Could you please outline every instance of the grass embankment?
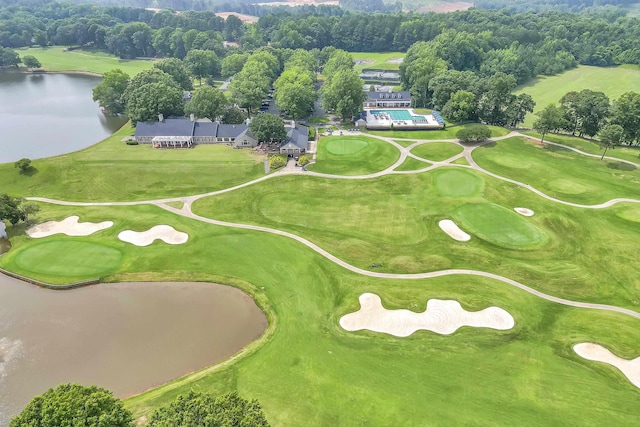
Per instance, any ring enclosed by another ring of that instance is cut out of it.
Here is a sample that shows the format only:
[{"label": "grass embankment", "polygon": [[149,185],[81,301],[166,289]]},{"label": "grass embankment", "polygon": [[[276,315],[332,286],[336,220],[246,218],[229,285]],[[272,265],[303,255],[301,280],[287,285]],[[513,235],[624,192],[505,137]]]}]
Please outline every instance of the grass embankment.
[{"label": "grass embankment", "polygon": [[[477,124],[467,124],[465,125],[457,125],[448,127],[442,130],[369,130],[363,131],[371,134],[391,138],[398,138],[418,140],[437,140],[456,139],[456,133],[460,130],[469,126],[473,126]],[[495,126],[488,126],[492,132],[492,137],[497,137],[506,135],[510,132],[507,129]]]},{"label": "grass embankment", "polygon": [[396,70],[399,70],[400,62],[398,60],[406,56],[406,52],[391,52],[383,53],[361,52],[349,52],[356,63],[353,68],[360,72],[364,69]]},{"label": "grass embankment", "polygon": [[127,145],[121,142],[122,138],[133,133],[133,129],[127,125],[102,142],[81,151],[46,159],[33,160],[31,173],[21,175],[12,163],[0,164],[0,188],[20,197],[39,196],[75,201],[124,201],[190,195],[230,187],[264,175],[263,157],[254,154],[249,150],[239,150],[223,145],[200,145],[192,149],[152,149],[150,145]]},{"label": "grass embankment", "polygon": [[385,169],[398,160],[400,153],[394,146],[381,140],[364,136],[350,137],[342,136],[322,137],[318,143],[316,163],[309,166],[308,170],[321,173],[340,175],[357,175],[374,173]]},{"label": "grass embankment", "polygon": [[551,145],[542,145],[535,141],[528,141],[522,137],[514,137],[478,148],[473,153],[473,157],[480,166],[499,175],[507,177],[532,186],[550,195],[566,201],[584,204],[599,204],[614,198],[639,198],[640,170],[629,164],[608,160],[603,161],[578,154],[570,150]]},{"label": "grass embankment", "polygon": [[448,142],[432,142],[430,143],[422,144],[415,147],[411,150],[411,153],[419,157],[435,162],[444,161],[463,152],[463,148],[459,145]]},{"label": "grass embankment", "polygon": [[[547,133],[544,138],[545,142],[549,141],[569,146],[580,150],[586,153],[592,154],[600,156],[604,153],[605,148],[598,140],[575,137],[570,135],[556,134]],[[617,158],[630,161],[636,163],[640,163],[640,147],[617,146],[609,149],[606,154],[609,157]],[[538,138],[542,138],[539,133],[532,131],[527,131],[522,133]]]},{"label": "grass embankment", "polygon": [[[637,421],[640,392],[614,368],[579,358],[572,350],[572,344],[585,341],[599,342],[627,359],[638,356],[640,321],[619,314],[565,307],[546,301],[496,281],[466,276],[454,276],[425,280],[381,280],[351,274],[290,239],[269,234],[214,226],[174,216],[153,206],[121,207],[70,207],[43,205],[42,218],[61,218],[74,212],[84,221],[115,220],[116,226],[86,238],[75,238],[105,245],[120,244],[123,257],[119,272],[107,280],[215,280],[243,286],[257,298],[276,324],[271,334],[259,341],[257,351],[221,366],[210,368],[125,401],[138,417],[190,390],[222,393],[236,390],[245,397],[259,400],[271,425],[367,425],[482,424],[559,425],[567,422],[630,425]],[[422,330],[405,339],[372,332],[346,333],[338,324],[340,316],[358,309],[357,297],[364,292],[378,293],[387,308],[423,311],[428,298],[457,299],[465,309],[475,311],[494,305],[504,308],[515,317],[515,328],[505,331],[466,327],[447,337]],[[142,248],[114,241],[117,231],[123,228],[141,229],[163,222],[191,235],[187,244],[172,247],[161,242]],[[41,242],[15,236],[14,252],[28,251],[30,246]],[[449,241],[447,253],[464,258],[469,249]],[[409,182],[395,186],[396,190],[422,192]],[[542,215],[548,219],[564,214],[564,207]],[[491,256],[477,267],[495,265],[499,255]],[[340,204],[330,194],[324,197],[324,205]],[[583,238],[595,224],[586,224]],[[559,259],[553,251],[545,259]],[[340,214],[334,223],[339,224],[346,214]],[[302,188],[291,194],[308,194]],[[549,276],[548,265],[539,266]],[[305,179],[302,183],[327,181]],[[614,282],[601,282],[614,289]],[[364,197],[361,190],[352,195]],[[290,181],[287,177],[274,182]]]},{"label": "grass embankment", "polygon": [[[524,188],[492,178],[471,170],[451,167],[413,175],[393,175],[365,181],[325,180],[313,177],[283,177],[224,194],[199,200],[192,207],[197,214],[225,221],[238,221],[290,231],[307,238],[342,259],[360,268],[369,269],[372,264],[383,264],[374,271],[401,273],[414,273],[454,268],[476,269],[488,271],[515,279],[548,293],[572,299],[605,302],[632,307],[640,295],[640,282],[634,270],[635,244],[640,232],[636,218],[640,216],[640,206],[621,205],[605,210],[590,210],[574,208],[545,200]],[[473,237],[468,243],[457,243],[439,229],[438,222],[443,219],[454,219]],[[495,204],[509,211],[518,206],[533,209],[537,214],[529,218],[503,214],[493,220],[495,208]],[[476,220],[470,219],[468,204],[480,211]],[[606,248],[616,246],[614,258]]]},{"label": "grass embankment", "polygon": [[72,71],[102,74],[113,69],[119,68],[131,76],[133,76],[146,69],[151,68],[154,62],[153,60],[142,60],[138,59],[128,60],[124,60],[104,52],[92,50],[82,50],[78,49],[69,51],[64,47],[54,46],[55,47],[19,49],[17,51],[21,57],[25,55],[32,55],[38,59],[42,65],[42,69],[49,71]]},{"label": "grass embankment", "polygon": [[[622,66],[614,67],[580,66],[555,76],[544,76],[536,78],[528,83],[517,88],[516,94],[525,93],[531,95],[536,103],[534,113],[543,109],[549,104],[553,103],[557,104],[563,95],[571,91],[579,91],[586,89],[604,92],[612,101],[624,93],[640,86],[640,69]],[[536,117],[534,114],[528,114],[523,126],[531,128]]]}]

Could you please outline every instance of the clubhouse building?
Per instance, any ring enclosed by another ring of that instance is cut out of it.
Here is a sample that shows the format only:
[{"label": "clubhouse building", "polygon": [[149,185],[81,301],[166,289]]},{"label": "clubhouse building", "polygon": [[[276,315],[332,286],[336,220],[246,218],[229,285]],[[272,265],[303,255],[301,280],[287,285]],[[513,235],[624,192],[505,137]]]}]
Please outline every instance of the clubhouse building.
[{"label": "clubhouse building", "polygon": [[[214,144],[223,143],[238,148],[253,148],[259,145],[259,141],[251,134],[248,124],[222,124],[205,119],[185,118],[166,118],[159,114],[159,120],[152,122],[137,122],[134,138],[138,144],[151,144],[153,148],[189,148],[199,144]],[[287,134],[287,139],[280,144],[279,152],[283,154],[304,154],[308,148],[308,127],[292,123],[285,127]]]}]

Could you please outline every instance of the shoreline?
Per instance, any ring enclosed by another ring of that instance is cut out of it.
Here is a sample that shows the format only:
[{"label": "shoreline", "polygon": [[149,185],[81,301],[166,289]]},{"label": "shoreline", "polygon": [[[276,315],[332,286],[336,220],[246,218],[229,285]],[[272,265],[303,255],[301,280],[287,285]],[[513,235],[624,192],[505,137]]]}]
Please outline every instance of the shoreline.
[{"label": "shoreline", "polygon": [[104,75],[96,72],[77,70],[49,70],[45,69],[29,70],[18,68],[20,69],[10,69],[0,71],[4,73],[40,75],[45,74],[60,74],[83,75],[95,77],[102,77]]}]

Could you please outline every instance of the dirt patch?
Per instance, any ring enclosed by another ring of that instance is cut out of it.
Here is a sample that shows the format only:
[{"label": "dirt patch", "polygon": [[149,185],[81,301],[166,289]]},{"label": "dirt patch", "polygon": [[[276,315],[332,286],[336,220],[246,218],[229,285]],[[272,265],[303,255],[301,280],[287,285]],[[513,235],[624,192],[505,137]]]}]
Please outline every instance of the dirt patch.
[{"label": "dirt patch", "polygon": [[467,2],[463,2],[459,1],[457,2],[442,2],[432,6],[422,7],[416,11],[424,13],[428,12],[446,13],[466,10],[473,7],[473,3]]},{"label": "dirt patch", "polygon": [[361,308],[356,312],[345,315],[340,320],[340,324],[343,329],[350,331],[355,331],[365,329],[405,338],[418,330],[428,330],[439,334],[448,335],[453,333],[462,326],[485,327],[500,330],[507,330],[512,328],[515,322],[512,316],[506,311],[498,307],[491,307],[475,312],[470,312],[463,309],[458,301],[433,299],[428,300],[426,310],[420,314],[406,309],[390,310],[383,307],[379,296],[371,293],[364,293],[359,298]]},{"label": "dirt patch", "polygon": [[252,23],[254,23],[258,22],[259,17],[255,16],[238,13],[232,12],[220,12],[215,14],[216,16],[221,17],[226,20],[230,15],[233,15],[240,19],[243,22]]}]

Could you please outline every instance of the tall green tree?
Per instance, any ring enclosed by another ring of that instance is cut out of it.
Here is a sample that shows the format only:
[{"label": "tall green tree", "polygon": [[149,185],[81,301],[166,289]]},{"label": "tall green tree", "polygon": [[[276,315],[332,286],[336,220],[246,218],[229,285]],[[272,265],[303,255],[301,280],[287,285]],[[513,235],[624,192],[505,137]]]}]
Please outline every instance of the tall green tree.
[{"label": "tall green tree", "polygon": [[0,221],[7,220],[13,225],[15,225],[21,221],[26,220],[26,215],[21,207],[22,200],[18,198],[12,197],[6,194],[0,194]]},{"label": "tall green tree", "polygon": [[110,391],[93,386],[86,387],[78,384],[62,384],[54,389],[50,389],[42,395],[34,398],[19,415],[12,419],[10,427],[59,427],[63,426],[104,427],[134,427],[133,418],[131,412],[127,410],[119,399],[115,398]]},{"label": "tall green tree", "polygon": [[244,123],[248,116],[240,109],[234,106],[228,105],[222,110],[221,117],[221,123],[226,124],[240,124]]},{"label": "tall green tree", "polygon": [[227,78],[231,77],[240,72],[248,59],[248,55],[244,54],[235,53],[227,56],[222,60],[221,67],[221,75]]},{"label": "tall green tree", "polygon": [[286,112],[289,117],[296,118],[307,117],[312,111],[317,95],[314,88],[314,82],[309,70],[296,66],[285,70],[281,75],[274,83],[276,104],[281,111]]},{"label": "tall green tree", "polygon": [[180,87],[182,89],[186,91],[194,89],[186,66],[183,62],[175,58],[167,58],[169,59],[164,59],[155,63],[154,67],[170,75]]},{"label": "tall green tree", "polygon": [[126,103],[124,96],[130,81],[130,78],[128,74],[119,69],[114,69],[105,73],[101,83],[93,89],[93,100],[98,102],[101,107],[106,111],[112,114],[119,114],[125,111]]},{"label": "tall green tree", "polygon": [[617,124],[610,124],[603,127],[600,132],[599,135],[601,142],[605,145],[605,149],[601,158],[601,161],[605,156],[607,151],[610,147],[614,147],[622,142],[624,135],[624,128]]},{"label": "tall green tree", "polygon": [[249,125],[250,131],[260,142],[283,141],[286,139],[286,132],[282,118],[268,113],[264,113],[258,115],[252,119]]},{"label": "tall green tree", "polygon": [[512,98],[507,114],[507,125],[514,128],[524,121],[527,113],[533,112],[535,106],[535,102],[529,94],[523,93]]},{"label": "tall green tree", "polygon": [[148,427],[179,427],[214,426],[227,427],[235,426],[258,427],[269,427],[268,423],[257,400],[247,401],[234,392],[216,397],[203,393],[197,393],[192,391],[185,395],[181,395],[170,404],[155,411],[150,418]]},{"label": "tall green tree", "polygon": [[586,135],[591,137],[597,134],[605,123],[608,116],[610,107],[609,98],[602,92],[597,92],[589,89],[585,89],[579,92],[570,92],[566,94],[561,98],[560,103],[565,109],[565,117],[567,120],[567,130],[574,135],[577,133],[581,137]]},{"label": "tall green tree", "polygon": [[22,60],[23,64],[28,68],[32,69],[41,67],[41,63],[40,62],[37,58],[32,55],[23,55]]},{"label": "tall green tree", "polygon": [[174,80],[172,76],[159,69],[153,68],[151,69],[142,71],[133,77],[129,82],[126,89],[123,94],[124,101],[128,104],[132,92],[145,85],[153,83],[160,83],[169,87],[172,87],[182,91],[179,84]]},{"label": "tall green tree", "polygon": [[326,79],[330,79],[333,75],[339,71],[344,70],[353,70],[354,66],[354,61],[352,56],[347,52],[343,50],[337,49],[332,52],[323,69],[323,73]]},{"label": "tall green tree", "polygon": [[193,76],[201,81],[205,78],[211,77],[220,74],[221,66],[221,61],[213,51],[194,49],[187,53],[184,61]]},{"label": "tall green tree", "polygon": [[541,142],[544,142],[545,135],[549,132],[557,131],[567,126],[567,120],[564,112],[562,108],[560,108],[554,104],[549,104],[542,110],[535,113],[538,117],[533,124],[533,129],[541,134]]},{"label": "tall green tree", "polygon": [[438,56],[438,53],[434,50],[433,45],[426,42],[421,42],[413,45],[409,50],[405,59],[400,67],[400,75],[403,88],[411,92],[412,99],[416,106],[426,107],[432,99],[432,91],[429,85],[433,77],[440,73],[444,72],[447,68],[446,62]]},{"label": "tall green tree", "polygon": [[623,141],[629,144],[640,141],[640,94],[635,92],[626,92],[613,102],[610,114],[611,118],[611,123],[621,126],[624,132],[623,135]]},{"label": "tall green tree", "polygon": [[452,94],[442,110],[443,115],[449,120],[456,123],[464,122],[475,119],[476,115],[476,100],[474,94],[463,90],[460,90]]},{"label": "tall green tree", "polygon": [[162,114],[166,117],[174,115],[183,115],[183,94],[181,90],[174,86],[169,86],[162,83],[150,83],[137,88],[132,92],[127,105],[127,113],[132,123],[136,123],[139,121],[148,121],[157,120],[158,115]]},{"label": "tall green tree", "polygon": [[203,86],[197,90],[189,102],[184,106],[185,114],[193,114],[199,118],[208,118],[214,121],[223,113],[224,109],[228,102],[223,92],[210,86]]},{"label": "tall green tree", "polygon": [[233,100],[242,107],[247,108],[250,117],[252,110],[259,107],[262,100],[266,98],[271,84],[271,80],[268,76],[268,68],[265,64],[257,62],[247,62],[240,73],[235,76],[229,87]]},{"label": "tall green tree", "polygon": [[513,106],[516,96],[511,93],[516,86],[516,79],[512,76],[499,72],[492,76],[487,81],[487,89],[480,97],[478,101],[478,116],[480,120],[491,125],[504,126],[509,123],[510,108]]},{"label": "tall green tree", "polygon": [[367,96],[362,89],[364,82],[358,75],[356,71],[345,69],[341,69],[334,74],[331,79],[324,84],[321,90],[323,108],[329,111],[334,111],[345,121],[349,120],[360,111]]}]

